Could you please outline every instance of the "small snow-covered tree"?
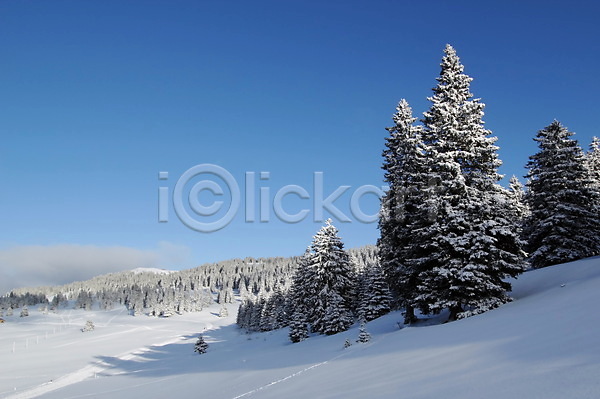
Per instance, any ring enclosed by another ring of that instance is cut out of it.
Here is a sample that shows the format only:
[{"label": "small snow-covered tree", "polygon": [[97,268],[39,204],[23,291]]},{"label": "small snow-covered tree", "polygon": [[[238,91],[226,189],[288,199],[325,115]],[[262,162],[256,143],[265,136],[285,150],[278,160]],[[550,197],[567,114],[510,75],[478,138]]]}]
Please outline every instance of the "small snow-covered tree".
[{"label": "small snow-covered tree", "polygon": [[531,157],[527,165],[529,169],[529,180],[526,200],[531,211],[525,225],[524,234],[528,243],[527,248],[531,265],[536,268],[577,260],[600,253],[600,216],[598,210],[599,194],[593,183],[589,169],[585,164],[584,155],[576,140],[572,139],[573,133],[556,120],[540,131],[535,138],[540,150]]},{"label": "small snow-covered tree", "polygon": [[207,352],[208,346],[208,345],[205,341],[202,335],[199,335],[199,337],[194,347],[194,351],[199,354],[203,354]]},{"label": "small snow-covered tree", "polygon": [[95,328],[95,327],[94,323],[90,320],[88,320],[85,325],[81,330],[83,332],[89,332],[94,330]]},{"label": "small snow-covered tree", "polygon": [[29,316],[29,312],[27,306],[24,306],[21,311],[20,313],[20,317],[25,317]]},{"label": "small snow-covered tree", "polygon": [[366,328],[366,324],[364,320],[362,320],[359,329],[359,334],[357,342],[362,343],[366,343],[370,341],[371,337],[371,335],[367,332]]},{"label": "small snow-covered tree", "polygon": [[227,307],[224,302],[221,306],[218,317],[219,316],[221,318],[227,317],[229,315]]}]

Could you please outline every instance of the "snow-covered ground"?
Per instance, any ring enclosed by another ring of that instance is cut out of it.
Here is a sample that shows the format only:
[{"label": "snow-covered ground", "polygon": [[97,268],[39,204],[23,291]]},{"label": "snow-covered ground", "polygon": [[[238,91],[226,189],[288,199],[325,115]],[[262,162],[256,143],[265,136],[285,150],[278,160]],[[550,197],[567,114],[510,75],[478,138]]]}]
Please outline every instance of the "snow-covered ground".
[{"label": "snow-covered ground", "polygon": [[[399,328],[400,313],[393,313],[367,324],[373,340],[367,344],[355,344],[358,328],[330,337],[314,336],[299,344],[288,343],[286,330],[259,334],[244,334],[233,325],[236,305],[231,305],[229,318],[217,318],[219,306],[204,312],[165,319],[127,316],[124,311],[92,312],[62,310],[58,315],[44,315],[32,308],[28,318],[7,317],[7,323],[0,325],[0,397],[17,398],[132,398],[296,398],[521,398],[600,398],[600,257],[525,273],[513,284],[515,301],[491,312],[452,323]],[[192,346],[201,331],[210,346],[207,354],[196,355]],[[95,321],[96,330],[85,333],[79,331],[88,319]],[[346,338],[355,343],[344,350]]]}]

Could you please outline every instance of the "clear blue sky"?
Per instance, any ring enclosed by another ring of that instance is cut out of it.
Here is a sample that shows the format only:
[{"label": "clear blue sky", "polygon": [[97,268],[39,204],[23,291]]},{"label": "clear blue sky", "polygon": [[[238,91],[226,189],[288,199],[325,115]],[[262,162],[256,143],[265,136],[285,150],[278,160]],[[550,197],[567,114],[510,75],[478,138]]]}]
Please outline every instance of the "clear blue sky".
[{"label": "clear blue sky", "polygon": [[[515,1],[492,2],[448,1],[35,1],[0,0],[0,173],[2,177],[0,255],[0,280],[22,284],[39,283],[18,275],[19,267],[33,275],[71,269],[61,264],[89,265],[89,273],[141,265],[178,269],[235,257],[301,254],[320,225],[310,220],[290,225],[274,219],[269,223],[244,223],[243,208],[228,228],[209,234],[194,231],[181,224],[170,205],[170,223],[157,223],[158,186],[173,188],[178,176],[194,165],[211,162],[227,169],[243,187],[245,171],[270,171],[270,180],[255,183],[275,191],[290,183],[311,189],[313,171],[324,171],[326,196],[340,185],[382,184],[381,151],[396,103],[406,97],[417,116],[426,110],[445,44],[453,44],[473,81],[472,92],[486,104],[486,124],[498,138],[504,174],[523,176],[527,157],[536,151],[533,135],[556,118],[572,130],[585,148],[597,134],[600,50],[600,7],[593,2]],[[376,224],[335,223],[348,248],[376,242]],[[290,214],[311,204],[290,195],[285,202]],[[104,266],[100,254],[118,249],[133,256],[121,262],[108,256]],[[364,197],[364,210],[375,210],[374,196]],[[168,181],[158,181],[158,171],[169,171]],[[347,210],[347,193],[336,204]],[[61,278],[86,277],[65,271]]]}]

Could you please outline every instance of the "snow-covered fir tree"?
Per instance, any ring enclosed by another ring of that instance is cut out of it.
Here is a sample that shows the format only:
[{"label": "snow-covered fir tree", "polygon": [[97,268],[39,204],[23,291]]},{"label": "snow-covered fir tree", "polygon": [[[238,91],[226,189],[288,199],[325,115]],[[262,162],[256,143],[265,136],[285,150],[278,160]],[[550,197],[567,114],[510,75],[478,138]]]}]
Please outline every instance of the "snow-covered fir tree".
[{"label": "snow-covered fir tree", "polygon": [[293,314],[289,324],[289,338],[291,342],[295,343],[300,342],[308,338],[308,332],[307,317],[302,309],[296,309]]},{"label": "snow-covered fir tree", "polygon": [[289,337],[291,342],[295,343],[300,342],[308,338],[309,331],[308,320],[308,310],[312,299],[316,293],[314,287],[310,286],[307,282],[311,273],[310,264],[310,247],[308,247],[300,259],[298,266],[292,278],[292,283],[287,297],[286,308],[286,313],[290,315],[289,324]]},{"label": "snow-covered fir tree", "polygon": [[202,335],[200,334],[196,343],[195,342],[194,351],[199,354],[205,354],[208,348],[208,344],[205,341]]},{"label": "snow-covered fir tree", "polygon": [[374,263],[363,270],[359,279],[359,304],[357,313],[366,321],[370,321],[383,315],[390,311],[390,303],[391,295],[386,276],[383,269],[378,263]]},{"label": "snow-covered fir tree", "polygon": [[95,326],[93,322],[94,321],[88,320],[85,325],[81,330],[83,332],[89,332],[94,330],[95,328]]},{"label": "snow-covered fir tree", "polygon": [[264,295],[260,295],[257,299],[253,304],[252,308],[251,321],[250,325],[248,329],[251,331],[269,331],[269,326],[266,324],[263,311],[265,307],[266,303],[266,299],[265,299]]},{"label": "snow-covered fir tree", "polygon": [[353,324],[353,316],[346,303],[342,297],[336,291],[329,291],[325,287],[319,296],[318,307],[324,309],[324,314],[322,318],[318,320],[319,329],[315,331],[328,335],[333,335],[346,330]]},{"label": "snow-covered fir tree", "polygon": [[371,337],[371,335],[367,332],[366,327],[366,323],[363,319],[360,324],[359,331],[359,335],[357,341],[357,342],[362,343],[366,343],[370,341]]},{"label": "snow-covered fir tree", "polygon": [[262,298],[260,302],[261,306],[261,311],[259,325],[259,330],[264,332],[265,331],[270,331],[275,329],[275,323],[274,323],[276,311],[273,300],[272,302],[270,296],[269,299]]},{"label": "snow-covered fir tree", "polygon": [[587,166],[592,178],[594,187],[598,190],[600,190],[600,138],[594,136],[590,145],[589,150],[586,154],[586,166]]},{"label": "snow-covered fir tree", "polygon": [[273,330],[281,328],[287,325],[288,320],[287,315],[287,305],[285,295],[278,285],[267,300],[261,317],[265,319],[269,330]]},{"label": "snow-covered fir tree", "polygon": [[386,138],[386,147],[383,153],[384,162],[382,167],[385,172],[384,177],[390,188],[382,199],[379,224],[380,234],[377,245],[380,264],[388,278],[395,297],[401,306],[406,308],[406,322],[415,321],[413,307],[418,274],[420,265],[412,260],[418,258],[419,243],[414,233],[430,223],[423,205],[432,188],[428,185],[429,181],[421,136],[421,127],[413,125],[416,120],[407,101],[403,99],[399,103],[393,116],[394,126],[387,129],[390,135]]},{"label": "snow-covered fir tree", "polygon": [[250,298],[246,298],[239,306],[238,311],[236,318],[236,324],[240,327],[248,330],[251,323],[252,311],[253,302]]},{"label": "snow-covered fir tree", "polygon": [[227,317],[229,314],[227,307],[224,303],[221,306],[218,317],[219,316],[221,318]]},{"label": "snow-covered fir tree", "polygon": [[528,243],[529,260],[532,267],[539,268],[555,264],[567,262],[595,255],[600,254],[600,216],[598,210],[598,190],[594,188],[593,180],[581,149],[570,131],[556,120],[538,132],[535,139],[540,149],[528,162],[529,174],[528,192],[526,197],[531,213],[525,224],[524,235]]},{"label": "snow-covered fir tree", "polygon": [[508,190],[509,197],[515,205],[515,225],[522,226],[524,219],[530,214],[529,209],[525,200],[525,187],[516,176],[512,176],[509,182],[509,192]]},{"label": "snow-covered fir tree", "polygon": [[312,304],[313,299],[317,293],[316,288],[309,283],[312,279],[311,252],[310,246],[308,247],[300,258],[300,260],[292,278],[292,282],[288,296],[289,300],[287,304],[287,313],[292,314],[296,309],[300,308],[303,310],[309,309]]},{"label": "snow-covered fir tree", "polygon": [[331,219],[328,219],[325,224],[316,234],[311,245],[311,250],[307,260],[307,274],[306,279],[302,284],[302,293],[305,309],[309,309],[308,318],[312,331],[324,334],[333,334],[346,330],[352,323],[352,307],[355,297],[355,288],[353,272],[349,257],[339,236],[337,228],[333,225]]},{"label": "snow-covered fir tree", "polygon": [[496,139],[483,125],[484,104],[470,93],[471,77],[463,73],[464,68],[453,47],[447,44],[442,62],[438,84],[433,90],[430,109],[424,113],[422,138],[428,164],[429,182],[435,182],[436,189],[424,203],[429,212],[431,224],[413,232],[421,250],[413,261],[419,266],[418,287],[415,302],[424,313],[436,313],[449,308],[451,320],[479,313],[498,306],[510,300],[507,294],[511,287],[505,277],[515,277],[524,270],[522,245],[514,218],[516,207],[507,190],[497,184],[502,177],[497,171],[501,163],[497,155]]}]

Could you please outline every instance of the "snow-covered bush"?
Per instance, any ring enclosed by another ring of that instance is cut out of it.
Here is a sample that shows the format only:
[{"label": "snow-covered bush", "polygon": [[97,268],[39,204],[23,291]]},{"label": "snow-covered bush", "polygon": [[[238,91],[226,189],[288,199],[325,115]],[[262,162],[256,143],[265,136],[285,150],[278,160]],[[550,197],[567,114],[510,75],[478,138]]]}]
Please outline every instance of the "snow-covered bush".
[{"label": "snow-covered bush", "polygon": [[95,326],[93,322],[89,320],[88,320],[85,325],[81,330],[82,332],[86,332],[93,331],[95,328]]}]

